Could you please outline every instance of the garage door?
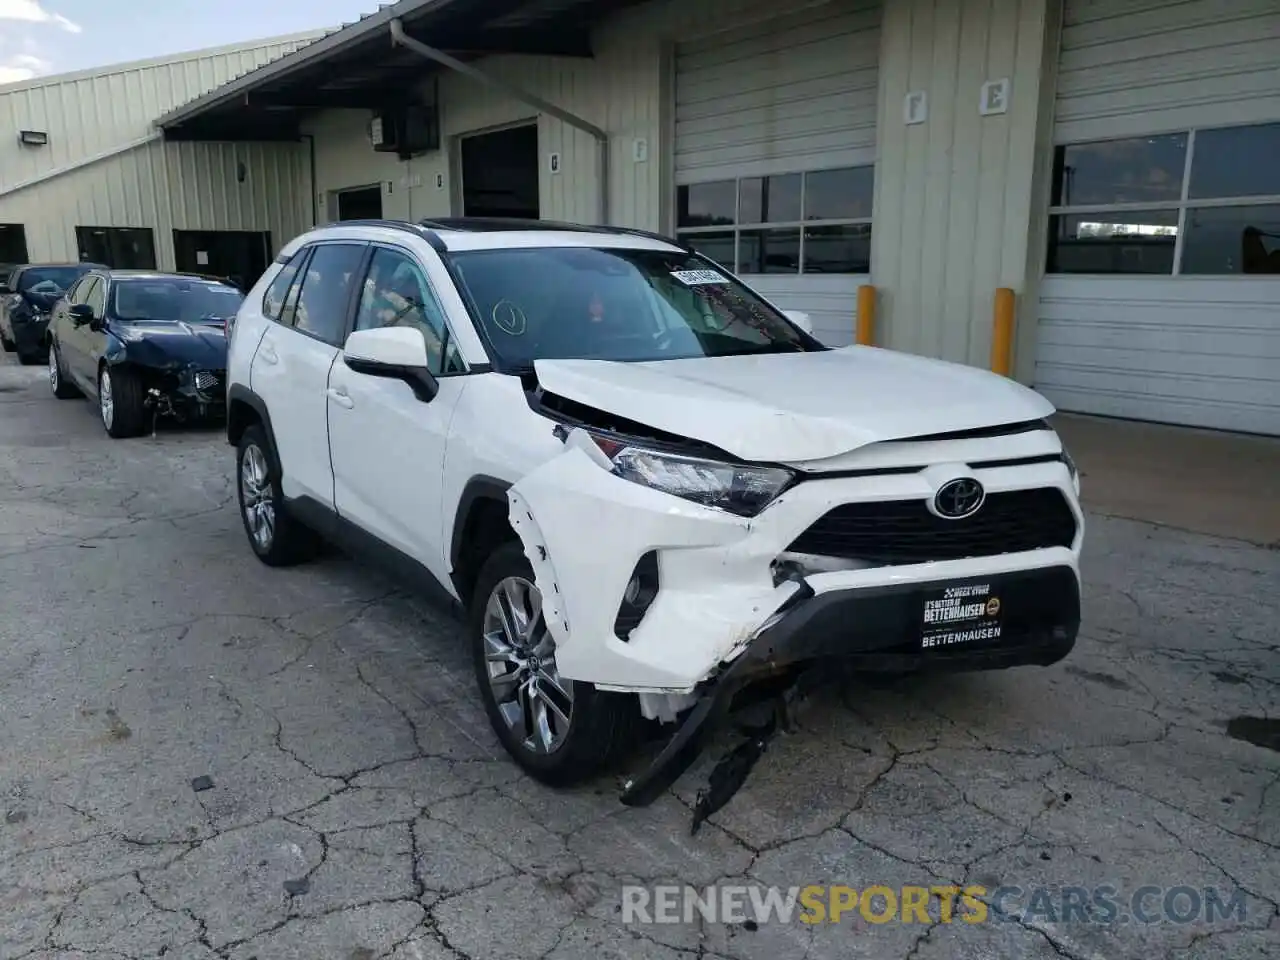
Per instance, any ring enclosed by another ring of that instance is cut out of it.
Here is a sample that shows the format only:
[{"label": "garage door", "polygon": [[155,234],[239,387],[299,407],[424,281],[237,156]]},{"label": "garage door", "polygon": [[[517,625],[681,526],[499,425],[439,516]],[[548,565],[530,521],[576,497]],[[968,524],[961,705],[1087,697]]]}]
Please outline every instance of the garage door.
[{"label": "garage door", "polygon": [[744,16],[734,27],[678,46],[676,53],[675,175],[678,188],[678,232],[707,255],[747,276],[750,284],[783,307],[810,311],[820,337],[835,344],[852,341],[856,291],[869,272],[881,10],[878,2],[833,3],[783,15]]},{"label": "garage door", "polygon": [[1055,124],[1056,152],[1047,270],[1040,296],[1036,386],[1062,409],[1280,436],[1280,97],[1280,5],[1274,0],[1188,0],[1172,5],[1152,0],[1067,0]]}]

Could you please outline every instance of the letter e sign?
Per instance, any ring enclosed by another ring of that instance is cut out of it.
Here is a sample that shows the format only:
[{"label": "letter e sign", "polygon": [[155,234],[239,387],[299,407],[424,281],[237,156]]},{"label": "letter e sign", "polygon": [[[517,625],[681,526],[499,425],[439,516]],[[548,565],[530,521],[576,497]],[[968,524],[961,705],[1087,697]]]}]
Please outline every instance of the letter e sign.
[{"label": "letter e sign", "polygon": [[985,82],[982,86],[980,101],[980,114],[984,116],[1004,114],[1008,111],[1009,79]]}]

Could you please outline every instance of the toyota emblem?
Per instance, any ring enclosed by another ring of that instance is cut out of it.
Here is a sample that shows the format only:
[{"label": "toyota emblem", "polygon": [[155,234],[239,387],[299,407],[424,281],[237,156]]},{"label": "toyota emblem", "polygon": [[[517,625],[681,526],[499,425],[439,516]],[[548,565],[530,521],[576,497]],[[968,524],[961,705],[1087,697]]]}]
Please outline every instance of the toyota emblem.
[{"label": "toyota emblem", "polygon": [[985,501],[985,491],[980,482],[971,478],[961,478],[947,482],[939,488],[934,497],[934,509],[938,516],[948,519],[961,519],[971,516],[979,510]]}]

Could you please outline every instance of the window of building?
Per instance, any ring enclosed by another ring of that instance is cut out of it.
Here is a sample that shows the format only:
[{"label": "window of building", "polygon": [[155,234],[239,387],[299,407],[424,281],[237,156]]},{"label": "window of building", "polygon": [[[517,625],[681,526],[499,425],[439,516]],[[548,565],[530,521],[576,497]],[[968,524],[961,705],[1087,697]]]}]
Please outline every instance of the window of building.
[{"label": "window of building", "polygon": [[20,224],[0,224],[0,280],[6,280],[10,271],[13,267],[28,263],[28,251],[24,226]]},{"label": "window of building", "polygon": [[699,252],[734,272],[745,274],[865,274],[870,270],[871,217],[874,181],[874,167],[867,166],[742,178],[681,186],[678,190],[677,235]]},{"label": "window of building", "polygon": [[117,269],[155,269],[157,265],[153,233],[150,228],[77,226],[75,230],[80,261],[102,264]]},{"label": "window of building", "polygon": [[[363,244],[334,243],[317,245],[314,253],[307,264],[296,302],[296,310],[291,311],[287,301],[284,313],[291,316],[292,324],[296,329],[333,346],[340,346],[344,339],[351,294],[366,248]],[[293,300],[292,290],[288,300]]]},{"label": "window of building", "polygon": [[1056,150],[1046,269],[1049,273],[1086,274],[1211,275],[1280,275],[1280,164],[1280,123],[1184,131],[1164,135],[1058,146]]}]

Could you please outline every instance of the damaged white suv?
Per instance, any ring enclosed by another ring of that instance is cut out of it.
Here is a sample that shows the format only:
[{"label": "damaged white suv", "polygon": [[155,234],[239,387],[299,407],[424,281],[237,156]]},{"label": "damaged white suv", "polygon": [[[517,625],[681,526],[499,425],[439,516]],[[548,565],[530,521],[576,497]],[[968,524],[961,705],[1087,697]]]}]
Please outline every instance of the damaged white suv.
[{"label": "damaged white suv", "polygon": [[874,348],[828,349],[811,335],[805,315],[783,313],[714,263],[668,239],[624,229],[462,219],[419,223],[351,221],[314,230],[290,242],[245,300],[229,337],[228,439],[237,449],[239,504],[252,549],[275,566],[305,559],[322,537],[370,549],[443,591],[464,610],[481,697],[503,746],[534,776],[558,784],[588,777],[626,746],[641,716],[673,725],[669,743],[647,772],[627,783],[623,802],[648,803],[690,764],[705,733],[741,691],[765,678],[786,685],[807,666],[837,661],[875,673],[1053,664],[1071,651],[1080,622],[1079,560],[1083,529],[1077,470],[1046,420],[1053,406],[1031,389],[985,371]]}]

